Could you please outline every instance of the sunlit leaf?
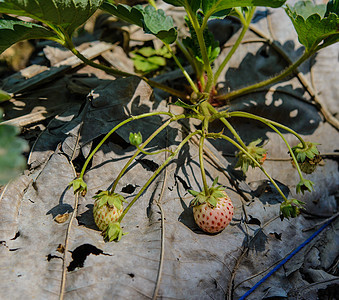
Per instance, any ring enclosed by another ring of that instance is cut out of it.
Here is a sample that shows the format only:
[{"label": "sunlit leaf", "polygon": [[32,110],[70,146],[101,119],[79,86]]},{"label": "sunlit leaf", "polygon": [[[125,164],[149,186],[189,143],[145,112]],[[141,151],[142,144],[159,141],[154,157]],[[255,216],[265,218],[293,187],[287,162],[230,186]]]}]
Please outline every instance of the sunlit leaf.
[{"label": "sunlit leaf", "polygon": [[12,45],[20,41],[30,39],[41,39],[39,38],[57,40],[57,35],[53,32],[39,25],[33,23],[20,21],[21,20],[7,19],[0,19],[0,54]]},{"label": "sunlit leaf", "polygon": [[121,5],[123,4],[116,5],[108,1],[104,1],[102,5],[102,9],[118,17],[123,20],[136,25],[142,27],[146,33],[153,34],[165,43],[170,44],[174,42],[177,37],[177,31],[173,24],[173,19],[170,17],[165,15],[164,11],[160,9],[156,10],[153,6],[149,5],[145,7],[138,5],[131,7],[127,5]]},{"label": "sunlit leaf", "polygon": [[100,6],[103,0],[37,0],[33,1],[21,0],[0,0],[0,13],[11,14],[30,17],[43,22],[44,23],[62,27],[68,34],[72,34],[76,28],[83,24]]},{"label": "sunlit leaf", "polygon": [[287,5],[286,11],[291,19],[298,34],[298,38],[301,44],[303,44],[307,50],[313,49],[323,41],[326,46],[337,42],[339,39],[338,27],[339,23],[338,15],[336,14],[338,6],[337,1],[331,2],[331,5],[326,6],[322,4],[316,5],[311,1],[303,1],[295,4],[294,7]]}]

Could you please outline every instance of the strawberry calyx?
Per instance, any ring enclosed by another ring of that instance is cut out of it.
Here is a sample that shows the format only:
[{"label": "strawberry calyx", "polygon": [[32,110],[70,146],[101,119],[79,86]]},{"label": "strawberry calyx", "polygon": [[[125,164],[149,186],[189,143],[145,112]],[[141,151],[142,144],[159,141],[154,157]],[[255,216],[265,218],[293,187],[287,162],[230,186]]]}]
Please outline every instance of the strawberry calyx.
[{"label": "strawberry calyx", "polygon": [[290,217],[294,218],[297,217],[300,213],[300,209],[302,209],[305,203],[296,199],[289,199],[280,204],[280,210],[281,214],[280,217],[282,221],[285,218],[289,219]]},{"label": "strawberry calyx", "polygon": [[304,194],[305,191],[309,191],[310,192],[314,191],[314,186],[313,188],[314,183],[310,180],[309,180],[302,178],[298,184],[297,184],[296,188],[296,192]]},{"label": "strawberry calyx", "polygon": [[120,222],[113,222],[115,223],[110,223],[106,229],[103,233],[104,238],[108,240],[107,241],[111,242],[115,240],[118,241],[120,241],[123,235],[127,234],[128,233],[123,233],[122,229],[120,225]]},{"label": "strawberry calyx", "polygon": [[313,173],[318,165],[322,162],[322,159],[319,152],[317,148],[318,143],[305,142],[306,146],[305,149],[302,144],[303,143],[299,143],[296,147],[292,147],[292,151],[295,156],[300,168],[303,173],[309,174]]},{"label": "strawberry calyx", "polygon": [[[261,138],[251,142],[247,147],[247,151],[258,163],[262,165],[266,159],[267,155],[267,150],[262,147],[263,146],[257,146],[262,142]],[[236,156],[238,159],[235,168],[241,168],[245,175],[250,165],[254,169],[257,165],[247,154],[242,151],[239,151]]]},{"label": "strawberry calyx", "polygon": [[68,188],[71,188],[72,186],[74,194],[78,193],[79,192],[84,197],[86,195],[87,191],[87,185],[83,180],[82,178],[79,178],[75,179],[69,183]]},{"label": "strawberry calyx", "polygon": [[122,203],[127,201],[125,199],[122,195],[116,193],[112,193],[109,191],[100,191],[92,198],[96,199],[100,199],[98,204],[98,208],[100,208],[104,205],[115,207],[119,210],[122,208]]},{"label": "strawberry calyx", "polygon": [[207,194],[205,190],[199,192],[192,190],[188,190],[189,193],[195,197],[190,203],[190,207],[198,206],[206,203],[212,207],[216,207],[218,202],[219,197],[220,198],[225,197],[224,187],[220,185],[216,186],[218,180],[218,176],[214,181],[212,185],[213,186],[209,188]]},{"label": "strawberry calyx", "polygon": [[132,133],[132,131],[129,136],[129,141],[131,145],[138,146],[142,143],[142,134],[140,132],[136,133]]},{"label": "strawberry calyx", "polygon": [[293,154],[294,154],[296,158],[298,163],[303,163],[305,160],[307,158],[311,160],[315,158],[315,156],[319,155],[319,152],[317,148],[318,143],[305,142],[306,146],[306,148],[305,149],[302,143],[300,143],[296,146],[292,147]]}]

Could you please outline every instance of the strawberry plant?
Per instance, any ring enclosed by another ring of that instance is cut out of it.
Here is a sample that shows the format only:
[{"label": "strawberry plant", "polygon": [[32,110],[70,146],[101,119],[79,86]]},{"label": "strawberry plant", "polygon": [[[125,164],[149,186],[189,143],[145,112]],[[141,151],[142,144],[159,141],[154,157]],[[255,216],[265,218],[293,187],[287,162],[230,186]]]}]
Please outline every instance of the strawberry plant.
[{"label": "strawberry plant", "polygon": [[[16,127],[9,125],[1,124],[3,111],[0,108],[0,185],[6,184],[23,170],[25,166],[25,160],[21,153],[27,149],[27,145],[25,141],[17,137],[19,131]],[[4,91],[0,90],[0,103],[7,100],[12,99],[10,95]]]},{"label": "strawberry plant", "polygon": [[[142,75],[137,76],[153,87],[161,89],[175,97],[173,104],[184,108],[184,113],[178,115],[168,111],[159,111],[132,116],[115,126],[102,140],[88,156],[78,177],[69,184],[76,193],[86,194],[87,186],[83,179],[88,165],[96,152],[111,135],[122,126],[135,120],[157,116],[166,116],[167,120],[143,142],[142,132],[130,134],[130,143],[135,146],[136,150],[116,177],[111,190],[100,192],[96,197],[94,213],[97,225],[109,240],[120,239],[123,233],[120,224],[132,206],[157,176],[179,152],[186,143],[195,136],[199,138],[199,159],[203,189],[198,192],[192,191],[195,218],[199,226],[207,232],[219,232],[229,223],[233,213],[233,206],[221,186],[215,187],[216,182],[210,185],[206,177],[203,158],[203,149],[207,139],[219,139],[230,143],[238,149],[236,167],[246,173],[250,167],[260,169],[275,187],[281,196],[282,203],[280,209],[281,218],[295,217],[300,213],[303,203],[295,199],[288,199],[275,181],[263,167],[267,152],[258,139],[246,144],[229,121],[232,117],[251,119],[263,124],[278,134],[285,144],[300,178],[296,188],[296,193],[312,192],[314,183],[303,177],[303,172],[311,173],[320,161],[316,143],[306,141],[294,130],[275,121],[242,111],[218,111],[212,104],[226,101],[278,82],[294,72],[296,68],[320,50],[339,41],[339,0],[333,0],[325,4],[317,5],[310,1],[300,1],[293,6],[285,5],[285,11],[291,20],[298,35],[300,43],[304,46],[304,53],[293,63],[277,75],[258,83],[222,94],[217,89],[217,84],[223,71],[240,44],[249,27],[257,6],[279,8],[285,4],[286,0],[245,0],[241,1],[223,0],[202,1],[198,0],[165,0],[166,3],[182,8],[186,13],[185,19],[188,29],[188,37],[181,39],[172,19],[151,0],[148,6],[137,5],[132,7],[107,0],[78,0],[68,1],[62,0],[46,1],[41,5],[41,1],[1,0],[0,5],[0,13],[5,14],[0,20],[0,53],[16,42],[26,39],[48,39],[60,43],[86,64],[112,74],[126,77],[135,75],[130,73],[93,62],[81,54],[75,47],[72,41],[72,36],[77,28],[85,22],[99,8],[123,20],[143,28],[145,33],[153,35],[162,41],[166,54],[169,53],[183,74],[190,90],[178,89],[162,84]],[[178,122],[184,119],[195,119],[201,123],[201,128],[191,132],[172,150],[165,149],[159,150],[167,153],[167,157],[122,212],[122,196],[115,192],[121,178],[139,154],[153,155],[160,151],[151,152],[143,150],[157,135],[173,122]],[[208,20],[230,16],[237,18],[243,27],[238,38],[224,59],[218,65],[214,62],[220,53],[220,46],[208,29]],[[198,213],[205,208],[215,217],[219,218],[220,224],[213,228],[211,224],[206,225],[203,215]],[[218,120],[222,122],[225,130],[229,131],[233,139],[222,132],[213,132],[210,128],[210,124]],[[180,51],[194,71],[194,77],[188,73],[175,53]],[[103,209],[114,212],[116,216],[103,224],[98,221]],[[292,148],[281,131],[293,134],[300,144]],[[32,18],[43,25],[20,20],[12,15]],[[154,51],[147,51],[145,55],[149,64]],[[230,210],[226,213],[217,211],[224,205]],[[164,63],[155,57],[155,63],[160,66]]]}]

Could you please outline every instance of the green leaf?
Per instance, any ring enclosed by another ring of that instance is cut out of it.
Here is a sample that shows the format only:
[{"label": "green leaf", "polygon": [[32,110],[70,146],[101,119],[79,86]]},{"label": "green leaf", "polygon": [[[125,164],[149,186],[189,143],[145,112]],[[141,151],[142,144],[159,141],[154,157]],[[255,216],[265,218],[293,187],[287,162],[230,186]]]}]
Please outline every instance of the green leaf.
[{"label": "green leaf", "polygon": [[338,25],[339,27],[338,8],[337,0],[327,7],[324,4],[316,5],[311,1],[303,1],[297,3],[293,8],[287,4],[286,11],[292,22],[297,32],[300,43],[304,45],[307,51],[315,49],[322,41],[327,46],[337,42],[339,39]]},{"label": "green leaf", "polygon": [[313,182],[309,180],[303,179],[297,184],[296,188],[296,192],[304,194],[305,191],[309,191],[310,192],[314,191],[314,186],[313,188],[314,183]]},{"label": "green leaf", "polygon": [[177,31],[174,27],[173,20],[171,17],[165,15],[164,11],[160,9],[156,10],[153,6],[149,5],[145,7],[138,5],[131,7],[121,4],[115,5],[105,0],[101,7],[108,12],[128,22],[139,26],[143,28],[146,33],[153,34],[165,43],[170,44],[176,40],[177,36]]},{"label": "green leaf", "polygon": [[296,217],[300,214],[300,209],[302,209],[305,203],[302,202],[296,199],[290,199],[286,201],[285,201],[280,205],[281,219],[282,220],[285,218],[289,219],[289,217],[295,218]]},{"label": "green leaf", "polygon": [[30,17],[32,18],[54,26],[60,27],[70,35],[74,32],[74,30],[85,22],[100,6],[103,0],[37,0],[33,1],[21,0],[0,0],[0,13],[11,14]]},{"label": "green leaf", "polygon": [[[203,64],[203,61],[199,43],[198,44],[198,39],[195,31],[189,19],[187,17],[185,20],[189,28],[189,29],[191,36],[183,40],[185,47],[189,49],[189,50],[193,55],[197,61]],[[203,33],[204,40],[208,56],[209,62],[212,63],[218,56],[220,52],[219,42],[215,39],[212,33],[206,28]],[[201,25],[203,21],[203,17],[199,14],[198,13],[197,17],[200,24]]]},{"label": "green leaf", "polygon": [[115,241],[113,240],[120,241],[121,239],[121,237],[128,233],[123,233],[122,229],[119,222],[113,222],[115,223],[110,223],[104,233],[104,237],[110,242]]},{"label": "green leaf", "polygon": [[164,0],[164,2],[165,2],[172,5],[177,6],[183,6],[185,5],[185,1],[183,0]]},{"label": "green leaf", "polygon": [[28,149],[27,143],[23,140],[17,137],[19,131],[16,127],[9,125],[1,124],[2,118],[2,112],[0,109],[0,185],[3,185],[7,183],[21,172],[25,168],[26,162],[25,158],[22,156],[22,152]]},{"label": "green leaf", "polygon": [[232,9],[224,9],[226,10],[222,10],[218,11],[212,15],[209,19],[222,19],[229,15],[230,15],[230,14],[232,11]]},{"label": "green leaf", "polygon": [[217,205],[217,200],[214,196],[210,195],[212,196],[208,197],[207,202],[210,204],[214,207],[218,206]]},{"label": "green leaf", "polygon": [[323,18],[325,15],[327,8],[328,7],[324,4],[323,4],[313,5],[315,4],[311,1],[298,1],[293,8],[295,14],[298,15],[302,16],[305,20],[310,16],[314,14],[318,14],[319,16]]},{"label": "green leaf", "polygon": [[275,8],[282,6],[286,1],[287,0],[209,0],[207,1],[202,1],[202,5],[201,6],[202,10],[205,15],[213,15],[223,10],[224,10],[230,9],[235,7],[258,6],[263,6]]},{"label": "green leaf", "polygon": [[182,6],[186,7],[186,3],[188,4],[188,6],[193,10],[191,11],[196,12],[201,6],[201,2],[205,1],[207,0],[187,0],[186,2],[185,4],[185,0],[164,0],[164,2],[171,4],[175,6]]},{"label": "green leaf", "polygon": [[74,194],[79,193],[77,192],[81,193],[82,196],[85,196],[87,192],[87,185],[83,180],[82,178],[77,178],[69,183],[69,188],[71,188],[72,186]]},{"label": "green leaf", "polygon": [[221,198],[225,197],[225,193],[221,191],[215,191],[213,194],[214,197],[217,198]]},{"label": "green leaf", "polygon": [[132,53],[132,61],[133,59],[135,69],[143,73],[146,73],[157,70],[161,67],[165,66],[167,62],[166,58],[170,58],[172,57],[171,52],[170,54],[168,50],[165,46],[157,50],[151,47],[143,47],[133,52]]},{"label": "green leaf", "polygon": [[139,5],[137,5],[132,7],[123,4],[115,5],[107,1],[104,1],[101,6],[102,9],[108,12],[129,23],[134,24],[140,27],[143,27],[143,10],[144,10],[143,6]]},{"label": "green leaf", "polygon": [[176,40],[177,36],[177,31],[174,27],[173,20],[171,17],[165,15],[165,13],[162,9],[157,10],[152,6],[145,6],[144,13],[144,29],[146,33],[150,33],[156,36],[166,44],[171,44]]},{"label": "green leaf", "polygon": [[[0,89],[0,103],[4,101],[10,100],[12,98],[11,95],[4,91]],[[1,35],[1,30],[0,33]]]},{"label": "green leaf", "polygon": [[34,24],[35,23],[25,22],[15,19],[0,19],[0,54],[12,45],[20,41],[30,39],[41,39],[39,38],[46,39],[57,40],[58,38],[56,34],[42,26]]},{"label": "green leaf", "polygon": [[337,14],[339,17],[339,0],[332,0],[328,2],[325,16],[328,16],[331,12]]},{"label": "green leaf", "polygon": [[196,197],[199,193],[199,192],[192,190],[188,190],[188,192],[192,195]]},{"label": "green leaf", "polygon": [[132,58],[133,60],[134,66],[136,69],[137,70],[143,73],[148,73],[155,70],[159,69],[159,67],[166,65],[166,61],[164,58],[160,57],[156,57],[146,58],[142,56],[138,55],[136,55]]},{"label": "green leaf", "polygon": [[152,47],[144,47],[140,49],[136,52],[139,53],[145,57],[150,57],[158,54],[157,50],[156,50]]},{"label": "green leaf", "polygon": [[212,184],[212,188],[213,187],[218,183],[219,177],[216,177],[213,182]]}]

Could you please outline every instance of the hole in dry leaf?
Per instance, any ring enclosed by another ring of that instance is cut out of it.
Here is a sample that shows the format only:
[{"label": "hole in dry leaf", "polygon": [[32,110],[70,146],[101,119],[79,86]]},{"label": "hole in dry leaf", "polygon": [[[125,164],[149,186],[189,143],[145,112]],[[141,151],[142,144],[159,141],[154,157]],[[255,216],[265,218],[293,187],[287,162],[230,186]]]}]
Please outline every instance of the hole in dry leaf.
[{"label": "hole in dry leaf", "polygon": [[136,275],[132,273],[128,273],[128,275],[132,278],[136,277],[134,276]]},{"label": "hole in dry leaf", "polygon": [[129,184],[125,186],[121,189],[121,192],[129,194],[132,194],[135,190],[135,189],[140,186],[136,185]]},{"label": "hole in dry leaf", "polygon": [[250,220],[245,223],[249,224],[256,225],[260,226],[261,224],[260,220],[251,216],[252,215],[249,215],[250,219]]},{"label": "hole in dry leaf", "polygon": [[103,250],[99,249],[96,247],[90,244],[83,244],[72,251],[74,252],[69,251],[72,253],[72,257],[73,261],[71,262],[67,268],[68,272],[75,270],[78,266],[78,268],[82,268],[86,259],[88,255],[92,254],[97,255],[103,254],[106,255],[111,255],[103,253]]},{"label": "hole in dry leaf", "polygon": [[158,164],[151,160],[145,159],[137,159],[137,160],[142,166],[142,167],[148,171],[150,171],[155,172],[159,166]]},{"label": "hole in dry leaf", "polygon": [[282,239],[281,240],[282,233],[278,234],[277,232],[273,232],[268,234],[270,234],[270,235],[275,237],[277,239],[281,241]]}]

